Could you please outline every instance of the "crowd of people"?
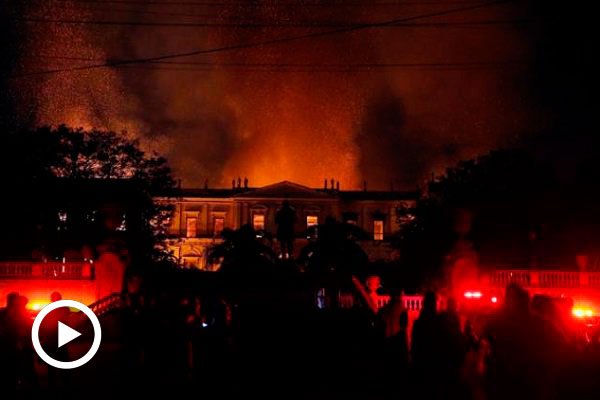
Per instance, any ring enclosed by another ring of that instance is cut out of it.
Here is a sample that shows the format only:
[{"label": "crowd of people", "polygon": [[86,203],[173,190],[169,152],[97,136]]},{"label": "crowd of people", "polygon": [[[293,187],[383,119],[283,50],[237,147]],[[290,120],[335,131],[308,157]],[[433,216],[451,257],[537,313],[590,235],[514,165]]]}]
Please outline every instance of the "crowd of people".
[{"label": "crowd of people", "polygon": [[[202,296],[194,293],[176,296],[165,293],[150,296],[136,289],[124,294],[119,312],[103,318],[103,343],[107,348],[116,340],[122,345],[116,369],[131,382],[160,385],[172,379],[176,382],[205,382],[209,385],[235,386],[245,379],[246,384],[264,382],[264,375],[298,376],[307,386],[321,374],[329,374],[323,380],[333,379],[330,370],[346,371],[343,363],[374,363],[365,369],[375,371],[372,381],[389,393],[418,393],[419,398],[432,399],[457,398],[464,399],[505,399],[509,398],[548,399],[559,398],[568,391],[563,384],[566,376],[562,371],[570,364],[570,341],[556,320],[549,319],[532,303],[527,292],[516,285],[509,285],[501,307],[483,323],[472,321],[459,311],[459,306],[452,298],[446,299],[444,309],[438,310],[439,300],[434,292],[426,293],[418,316],[412,321],[403,305],[401,292],[392,292],[389,303],[381,307],[367,307],[369,324],[365,335],[359,337],[337,321],[305,323],[284,309],[264,314],[264,304],[237,304],[221,296]],[[27,299],[14,293],[8,295],[6,307],[0,310],[0,326],[1,386],[5,393],[19,390],[19,386],[40,384],[34,365],[39,362],[33,353],[30,336],[32,317],[26,306]],[[374,292],[379,282],[368,281],[364,293],[373,305],[377,304]],[[317,359],[322,367],[308,370],[300,365]],[[271,363],[264,371],[257,368],[262,363]],[[318,345],[328,333],[331,341]],[[357,356],[356,340],[364,352]],[[47,384],[53,385],[52,377],[48,369]],[[51,301],[61,298],[55,293]],[[114,334],[115,326],[121,334]]]},{"label": "crowd of people", "polygon": [[31,343],[31,330],[32,322],[31,315],[27,308],[28,300],[25,296],[22,296],[15,292],[7,294],[6,301],[6,306],[0,310],[0,387],[7,393],[14,393],[19,385],[29,380],[32,380],[34,375],[33,366],[34,353]]}]

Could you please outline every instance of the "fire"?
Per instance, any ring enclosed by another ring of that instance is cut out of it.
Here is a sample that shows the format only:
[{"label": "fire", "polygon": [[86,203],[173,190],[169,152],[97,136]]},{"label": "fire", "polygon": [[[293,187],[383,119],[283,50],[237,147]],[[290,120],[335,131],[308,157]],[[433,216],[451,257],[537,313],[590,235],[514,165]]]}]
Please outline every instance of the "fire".
[{"label": "fire", "polygon": [[[390,20],[390,8],[373,7],[368,0],[359,1],[349,7],[314,7],[301,7],[295,2],[237,2],[220,4],[210,19],[212,23],[238,21],[266,23],[260,30],[238,27],[184,30],[149,26],[131,27],[130,22],[183,22],[173,16],[166,18],[155,17],[165,5],[158,2],[132,2],[130,11],[115,18],[113,7],[89,7],[76,0],[27,2],[23,13],[31,19],[84,21],[80,24],[52,23],[29,23],[23,25],[22,53],[17,73],[35,73],[18,82],[21,113],[41,125],[65,124],[76,127],[126,131],[142,139],[141,144],[166,156],[185,186],[201,186],[207,178],[211,186],[229,186],[232,178],[247,176],[254,187],[286,179],[320,188],[324,178],[339,180],[343,189],[359,189],[366,179],[370,189],[413,188],[424,175],[444,171],[446,166],[488,150],[520,125],[529,126],[529,120],[518,101],[523,95],[505,88],[506,72],[498,76],[451,69],[394,68],[402,64],[439,63],[439,54],[453,53],[445,42],[446,31],[417,36],[404,29],[369,30],[229,51],[217,51],[195,57],[180,57],[160,63],[133,63],[112,68],[87,68],[121,60],[138,60],[198,50],[221,49],[306,34],[311,23],[344,20],[349,24]],[[462,52],[481,54],[481,58],[514,59],[512,47],[490,46],[496,36],[475,37],[475,41],[452,39],[451,46],[459,46],[454,62],[464,59]],[[424,11],[419,5],[394,15],[419,16]],[[101,26],[84,22],[121,20],[125,26]],[[194,2],[175,5],[182,12],[199,7]],[[500,119],[497,103],[516,105],[503,111]],[[456,113],[459,102],[473,113]],[[506,38],[502,30],[501,42],[520,43]],[[423,7],[435,9],[441,5],[430,4]]]}]

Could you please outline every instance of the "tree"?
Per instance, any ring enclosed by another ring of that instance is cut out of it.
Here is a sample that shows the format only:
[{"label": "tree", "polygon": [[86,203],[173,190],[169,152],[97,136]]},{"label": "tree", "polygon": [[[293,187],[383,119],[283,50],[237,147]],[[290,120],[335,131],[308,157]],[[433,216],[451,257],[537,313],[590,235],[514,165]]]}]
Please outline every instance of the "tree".
[{"label": "tree", "polygon": [[267,245],[257,238],[256,233],[250,225],[245,225],[236,230],[226,229],[221,234],[223,241],[209,249],[209,262],[213,263],[218,262],[221,264],[220,271],[226,274],[231,274],[246,277],[251,277],[257,274],[272,273],[275,269],[275,263],[276,257],[270,246]]},{"label": "tree", "polygon": [[140,228],[140,237],[136,238],[140,257],[162,258],[166,254],[161,246],[170,216],[170,208],[166,205],[154,204],[151,194],[168,191],[175,186],[167,160],[155,153],[146,153],[140,147],[140,141],[129,139],[125,133],[119,134],[109,131],[74,129],[62,125],[56,128],[48,127],[6,133],[2,138],[1,172],[4,184],[16,195],[9,205],[9,209],[22,211],[13,212],[8,217],[10,226],[20,227],[25,237],[39,224],[31,210],[38,210],[44,207],[40,197],[50,193],[38,193],[45,188],[52,188],[52,182],[59,178],[75,181],[86,181],[94,179],[109,180],[115,179],[130,180],[144,196],[140,206],[143,224]]},{"label": "tree", "polygon": [[[415,210],[399,210],[400,217],[409,212],[414,212],[416,218],[404,226],[399,239],[403,263],[413,271],[415,280],[426,281],[442,277],[444,267],[458,243],[471,242],[483,258],[484,264],[492,264],[501,262],[525,265],[530,260],[533,243],[528,239],[552,222],[564,196],[558,196],[559,189],[551,165],[537,158],[529,148],[515,148],[494,151],[475,160],[464,161],[446,171],[445,175],[429,183],[427,196],[420,200]],[[545,229],[547,239],[553,229]]]},{"label": "tree", "polygon": [[299,261],[307,272],[319,274],[327,274],[332,273],[349,275],[364,271],[369,259],[366,254],[358,244],[357,240],[368,238],[368,234],[355,225],[346,223],[341,223],[329,217],[324,224],[319,225],[316,229],[316,238],[314,239],[302,249]]}]

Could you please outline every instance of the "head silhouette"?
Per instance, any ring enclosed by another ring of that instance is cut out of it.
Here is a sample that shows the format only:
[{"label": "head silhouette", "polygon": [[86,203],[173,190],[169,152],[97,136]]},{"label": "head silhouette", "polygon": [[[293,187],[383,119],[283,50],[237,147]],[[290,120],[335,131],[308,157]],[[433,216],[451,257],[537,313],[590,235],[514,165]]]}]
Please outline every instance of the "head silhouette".
[{"label": "head silhouette", "polygon": [[375,275],[371,275],[367,278],[366,283],[367,289],[371,292],[376,292],[381,286],[381,280],[379,276]]},{"label": "head silhouette", "polygon": [[446,307],[446,311],[454,313],[457,312],[457,303],[455,298],[451,297],[450,296],[447,300]]},{"label": "head silhouette", "polygon": [[421,311],[421,315],[432,315],[436,313],[437,311],[437,298],[435,292],[431,291],[430,291],[425,294],[423,301],[423,307]]},{"label": "head silhouette", "polygon": [[526,313],[529,308],[529,295],[527,291],[517,284],[512,283],[506,286],[504,307],[506,311],[513,313]]},{"label": "head silhouette", "polygon": [[62,300],[62,296],[60,292],[59,292],[56,291],[51,294],[51,302],[54,302]]},{"label": "head silhouette", "polygon": [[6,307],[9,308],[14,308],[16,307],[18,303],[19,295],[17,292],[11,292],[10,294],[9,292],[6,298]]}]

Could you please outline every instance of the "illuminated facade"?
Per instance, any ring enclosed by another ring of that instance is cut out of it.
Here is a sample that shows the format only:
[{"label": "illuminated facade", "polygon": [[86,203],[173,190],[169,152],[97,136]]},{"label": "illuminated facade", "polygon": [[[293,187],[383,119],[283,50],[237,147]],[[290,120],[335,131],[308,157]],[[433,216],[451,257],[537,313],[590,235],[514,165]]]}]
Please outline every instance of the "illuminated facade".
[{"label": "illuminated facade", "polygon": [[248,223],[259,234],[275,234],[277,228],[275,216],[283,201],[288,200],[296,213],[296,222],[294,228],[296,239],[295,251],[298,252],[307,242],[307,236],[316,234],[314,230],[328,218],[332,218],[354,224],[365,232],[365,240],[359,241],[371,260],[388,259],[394,256],[387,240],[393,233],[398,232],[400,222],[396,215],[398,207],[414,207],[418,192],[379,191],[347,191],[339,190],[339,184],[319,189],[311,188],[287,181],[257,188],[244,187],[239,180],[231,189],[180,189],[175,196],[156,198],[157,201],[169,202],[174,206],[174,210],[169,232],[168,246],[182,265],[208,269],[212,267],[206,263],[207,248],[220,241],[220,234],[223,229],[237,229]]}]

